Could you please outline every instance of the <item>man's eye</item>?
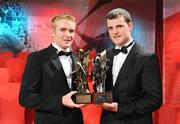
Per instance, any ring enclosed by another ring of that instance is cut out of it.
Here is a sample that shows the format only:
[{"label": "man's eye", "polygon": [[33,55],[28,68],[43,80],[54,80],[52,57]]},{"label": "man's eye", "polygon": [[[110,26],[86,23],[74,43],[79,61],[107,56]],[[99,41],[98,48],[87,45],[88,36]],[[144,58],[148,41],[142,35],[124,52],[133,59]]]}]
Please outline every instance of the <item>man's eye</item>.
[{"label": "man's eye", "polygon": [[64,32],[66,29],[65,28],[61,28],[60,31]]},{"label": "man's eye", "polygon": [[75,31],[73,30],[69,30],[70,33],[73,33]]},{"label": "man's eye", "polygon": [[112,30],[113,28],[112,27],[108,27],[108,30]]}]

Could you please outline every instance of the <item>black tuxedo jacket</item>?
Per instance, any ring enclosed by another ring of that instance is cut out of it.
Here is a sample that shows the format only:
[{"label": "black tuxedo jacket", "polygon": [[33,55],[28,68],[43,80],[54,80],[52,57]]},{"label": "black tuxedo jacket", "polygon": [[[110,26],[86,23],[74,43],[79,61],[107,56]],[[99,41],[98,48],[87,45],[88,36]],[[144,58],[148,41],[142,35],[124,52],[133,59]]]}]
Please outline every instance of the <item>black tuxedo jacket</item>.
[{"label": "black tuxedo jacket", "polygon": [[[62,105],[62,96],[63,96],[68,93],[72,90],[76,90],[76,85],[72,83],[72,89],[69,88],[68,85],[66,77],[62,66],[63,63],[61,63],[55,49],[51,44],[49,47],[38,52],[33,53],[28,56],[26,65],[25,70],[23,76],[19,97],[19,101],[21,105],[26,107],[35,109],[35,124],[83,124],[83,120],[81,110],[76,108],[69,108]],[[73,53],[71,56],[73,61],[75,61],[75,57]]]},{"label": "black tuxedo jacket", "polygon": [[118,107],[118,112],[114,112],[103,110],[102,116],[101,119],[101,124],[151,124],[152,122],[152,112],[159,108],[161,106],[162,102],[162,85],[159,67],[158,64],[155,54],[149,52],[140,46],[136,43],[135,43],[128,55],[119,73],[116,81],[114,86],[113,87],[112,76],[113,52],[112,48],[106,51],[106,56],[111,60],[106,64],[110,67],[107,73],[106,82],[106,91],[112,91],[113,93],[113,100],[119,104]]}]

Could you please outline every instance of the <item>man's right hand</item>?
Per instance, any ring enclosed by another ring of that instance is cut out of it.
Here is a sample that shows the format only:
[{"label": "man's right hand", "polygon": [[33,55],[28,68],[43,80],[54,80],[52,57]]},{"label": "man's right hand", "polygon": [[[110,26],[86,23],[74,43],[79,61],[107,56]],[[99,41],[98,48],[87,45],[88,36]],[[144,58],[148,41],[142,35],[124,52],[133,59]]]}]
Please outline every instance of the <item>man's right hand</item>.
[{"label": "man's right hand", "polygon": [[62,97],[62,104],[65,106],[72,108],[79,108],[83,106],[85,105],[83,104],[75,104],[72,99],[71,97],[73,97],[71,96],[77,93],[77,91],[72,91]]}]

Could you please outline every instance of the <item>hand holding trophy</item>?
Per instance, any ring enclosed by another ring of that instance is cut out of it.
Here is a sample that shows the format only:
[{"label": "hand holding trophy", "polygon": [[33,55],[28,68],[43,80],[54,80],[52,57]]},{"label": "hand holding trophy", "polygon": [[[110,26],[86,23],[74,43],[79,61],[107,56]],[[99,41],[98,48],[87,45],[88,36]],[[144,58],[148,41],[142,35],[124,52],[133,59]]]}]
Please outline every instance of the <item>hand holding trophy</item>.
[{"label": "hand holding trophy", "polygon": [[106,73],[109,67],[105,65],[108,60],[107,60],[105,55],[103,56],[102,56],[98,53],[94,59],[93,62],[93,67],[91,77],[92,77],[94,81],[94,85],[93,102],[95,104],[101,104],[105,102],[112,102],[112,92],[106,92],[105,89],[105,85]]}]

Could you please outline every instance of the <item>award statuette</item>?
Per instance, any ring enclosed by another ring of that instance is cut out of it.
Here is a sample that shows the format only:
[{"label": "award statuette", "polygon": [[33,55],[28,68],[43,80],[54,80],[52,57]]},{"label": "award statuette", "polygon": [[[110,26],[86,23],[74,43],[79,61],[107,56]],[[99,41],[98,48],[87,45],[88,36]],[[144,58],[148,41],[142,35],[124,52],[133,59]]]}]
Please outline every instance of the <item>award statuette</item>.
[{"label": "award statuette", "polygon": [[92,100],[91,95],[89,92],[88,87],[88,62],[86,61],[87,59],[88,53],[84,53],[83,49],[79,49],[77,55],[77,60],[75,64],[75,70],[71,73],[75,75],[75,81],[77,90],[77,94],[75,94],[74,102],[78,104],[90,104]]},{"label": "award statuette", "polygon": [[105,91],[105,83],[106,73],[109,67],[107,66],[106,65],[106,61],[108,61],[105,56],[104,54],[104,56],[100,56],[99,52],[93,61],[92,77],[94,81],[94,91],[93,96],[92,100],[93,98],[93,103],[96,104],[101,104],[105,102],[108,102],[109,103],[113,101],[113,99],[112,92],[110,91]]}]

